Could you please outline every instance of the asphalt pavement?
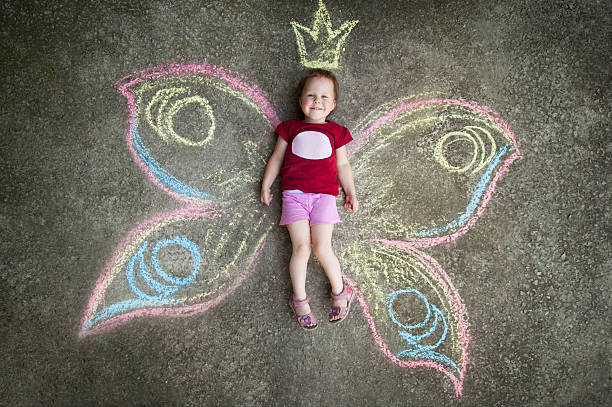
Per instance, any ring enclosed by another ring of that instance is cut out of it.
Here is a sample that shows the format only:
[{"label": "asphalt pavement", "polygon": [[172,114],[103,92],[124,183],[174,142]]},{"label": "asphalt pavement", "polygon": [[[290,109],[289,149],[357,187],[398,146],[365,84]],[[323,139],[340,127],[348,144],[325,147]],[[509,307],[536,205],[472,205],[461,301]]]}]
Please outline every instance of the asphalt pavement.
[{"label": "asphalt pavement", "polygon": [[[612,142],[610,129],[612,90],[612,2],[592,0],[322,1],[281,2],[247,1],[9,1],[0,5],[2,60],[0,164],[1,205],[0,322],[0,404],[8,406],[285,406],[289,405],[408,406],[605,406],[612,397],[611,299],[612,287]],[[348,283],[358,293],[347,319],[338,325],[328,324],[329,285],[315,257],[309,262],[308,293],[320,326],[310,333],[299,328],[287,302],[291,292],[288,265],[292,249],[286,230],[278,225],[280,207],[278,185],[270,208],[259,203],[259,183],[274,142],[273,127],[299,113],[292,91],[308,65],[333,69],[341,83],[337,111],[331,119],[348,127],[355,140],[348,146],[361,208],[355,215],[343,212],[333,242]]]}]

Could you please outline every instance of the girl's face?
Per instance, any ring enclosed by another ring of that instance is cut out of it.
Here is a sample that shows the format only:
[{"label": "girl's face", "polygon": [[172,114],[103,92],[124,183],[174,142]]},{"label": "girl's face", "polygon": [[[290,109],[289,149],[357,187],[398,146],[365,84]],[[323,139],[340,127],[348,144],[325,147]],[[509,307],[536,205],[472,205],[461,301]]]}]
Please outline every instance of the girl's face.
[{"label": "girl's face", "polygon": [[333,82],[329,78],[323,77],[312,77],[307,80],[302,91],[299,101],[300,106],[305,116],[304,121],[310,123],[324,123],[327,117],[336,105],[335,95]]}]

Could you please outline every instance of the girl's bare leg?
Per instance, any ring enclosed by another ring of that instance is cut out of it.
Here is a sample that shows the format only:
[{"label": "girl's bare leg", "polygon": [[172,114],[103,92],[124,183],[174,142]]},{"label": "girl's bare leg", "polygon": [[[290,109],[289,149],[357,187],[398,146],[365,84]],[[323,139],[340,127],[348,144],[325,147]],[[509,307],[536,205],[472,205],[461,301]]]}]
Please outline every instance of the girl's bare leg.
[{"label": "girl's bare leg", "polygon": [[[341,293],[343,289],[343,283],[342,274],[339,262],[333,250],[332,245],[333,224],[319,224],[311,227],[311,233],[314,253],[324,269],[330,282],[333,294],[337,295]],[[347,300],[338,301],[334,300],[332,305],[347,307]]]},{"label": "girl's bare leg", "polygon": [[[287,225],[291,240],[292,246],[292,254],[289,267],[293,290],[294,300],[304,300],[307,296],[305,288],[307,269],[307,265],[311,251],[311,240],[309,222],[308,220],[302,220]],[[307,304],[302,306],[296,307],[296,314],[303,315],[310,313],[310,306]]]}]

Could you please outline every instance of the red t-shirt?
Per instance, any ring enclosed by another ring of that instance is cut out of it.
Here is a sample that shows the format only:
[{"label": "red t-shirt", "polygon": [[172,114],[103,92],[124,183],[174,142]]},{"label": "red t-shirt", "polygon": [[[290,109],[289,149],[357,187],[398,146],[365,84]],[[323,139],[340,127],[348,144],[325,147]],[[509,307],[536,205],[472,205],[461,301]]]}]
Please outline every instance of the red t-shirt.
[{"label": "red t-shirt", "polygon": [[351,141],[352,137],[348,129],[331,121],[321,124],[307,123],[299,119],[293,119],[281,123],[275,130],[276,134],[289,143],[285,154],[283,166],[281,170],[281,190],[292,190],[296,189],[308,193],[322,193],[337,196],[339,192],[339,183],[337,177],[336,150]]}]

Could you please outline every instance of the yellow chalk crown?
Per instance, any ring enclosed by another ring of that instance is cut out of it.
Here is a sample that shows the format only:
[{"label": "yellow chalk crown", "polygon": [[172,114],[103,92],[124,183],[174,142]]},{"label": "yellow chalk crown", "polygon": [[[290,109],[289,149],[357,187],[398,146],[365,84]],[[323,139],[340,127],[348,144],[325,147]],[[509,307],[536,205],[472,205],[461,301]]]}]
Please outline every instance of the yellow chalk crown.
[{"label": "yellow chalk crown", "polygon": [[[302,25],[294,21],[290,21],[296,36],[301,65],[311,68],[319,68],[332,70],[338,68],[340,53],[343,49],[344,43],[350,32],[359,21],[358,20],[348,21],[344,22],[337,30],[333,30],[329,14],[322,0],[319,0],[319,7],[314,15],[313,24],[311,28]],[[308,50],[306,44],[308,44]]]}]

